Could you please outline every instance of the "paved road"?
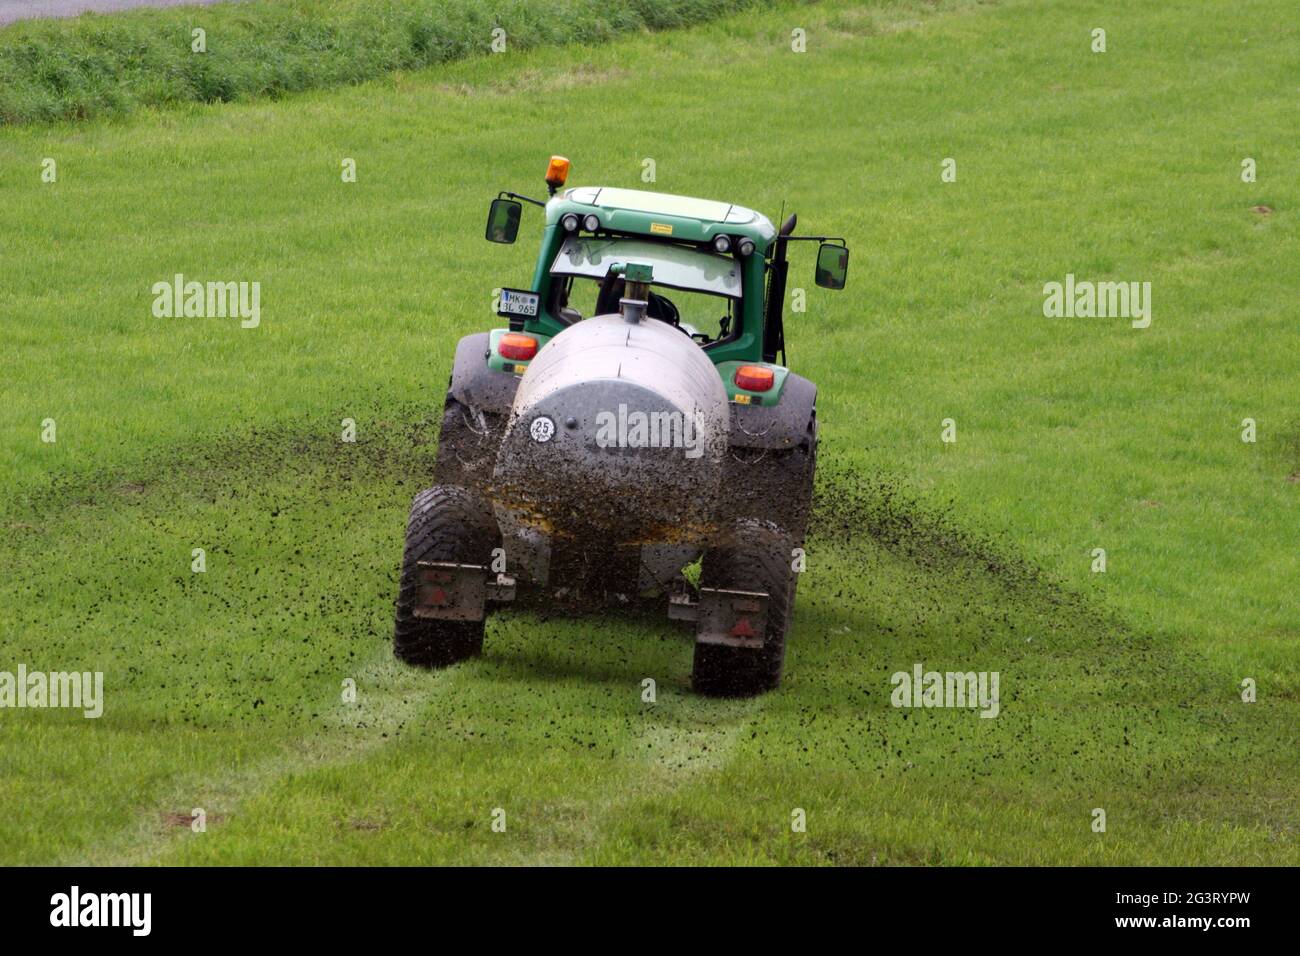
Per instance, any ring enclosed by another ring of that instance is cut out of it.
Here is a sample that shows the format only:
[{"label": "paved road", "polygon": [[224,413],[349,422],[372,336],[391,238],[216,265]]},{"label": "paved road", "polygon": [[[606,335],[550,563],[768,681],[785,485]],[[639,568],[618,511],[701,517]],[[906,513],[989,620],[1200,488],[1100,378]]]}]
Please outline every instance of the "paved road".
[{"label": "paved road", "polygon": [[144,6],[160,7],[186,5],[211,4],[222,0],[0,0],[0,25],[23,19],[49,17],[70,17],[87,11],[110,12]]}]

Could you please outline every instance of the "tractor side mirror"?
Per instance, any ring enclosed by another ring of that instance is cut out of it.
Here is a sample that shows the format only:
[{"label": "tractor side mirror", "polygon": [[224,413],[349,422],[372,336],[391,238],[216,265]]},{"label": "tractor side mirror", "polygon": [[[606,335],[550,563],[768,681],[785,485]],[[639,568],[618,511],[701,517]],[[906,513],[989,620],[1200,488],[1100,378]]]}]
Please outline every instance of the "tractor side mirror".
[{"label": "tractor side mirror", "polygon": [[522,213],[522,204],[514,200],[498,198],[492,201],[484,237],[489,241],[500,243],[514,243],[517,237]]},{"label": "tractor side mirror", "polygon": [[829,243],[822,243],[819,248],[815,276],[816,285],[830,289],[838,290],[845,288],[849,255],[849,251],[846,247]]}]

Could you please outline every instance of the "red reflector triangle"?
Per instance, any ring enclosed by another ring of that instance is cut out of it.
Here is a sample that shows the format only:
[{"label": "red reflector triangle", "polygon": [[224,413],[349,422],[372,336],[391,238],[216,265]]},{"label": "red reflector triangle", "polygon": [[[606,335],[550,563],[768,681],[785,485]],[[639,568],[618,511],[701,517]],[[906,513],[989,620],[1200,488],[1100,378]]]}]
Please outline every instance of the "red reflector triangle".
[{"label": "red reflector triangle", "polygon": [[752,638],[757,636],[755,631],[747,617],[740,617],[731,630],[731,637]]}]

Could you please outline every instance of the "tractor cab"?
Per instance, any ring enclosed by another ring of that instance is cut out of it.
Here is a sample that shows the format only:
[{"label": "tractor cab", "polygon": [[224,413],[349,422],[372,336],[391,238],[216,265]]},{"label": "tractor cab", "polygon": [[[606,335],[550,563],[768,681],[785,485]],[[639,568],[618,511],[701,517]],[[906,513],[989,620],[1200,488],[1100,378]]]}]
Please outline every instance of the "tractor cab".
[{"label": "tractor cab", "polygon": [[546,202],[504,191],[491,204],[485,238],[496,243],[514,243],[523,219],[523,202],[540,206],[546,211],[541,248],[529,289],[503,289],[498,312],[509,320],[511,331],[542,337],[542,342],[584,319],[617,311],[624,284],[614,268],[633,260],[653,265],[654,279],[647,302],[646,316],[674,326],[704,349],[713,363],[784,361],[783,309],[786,279],[786,247],[792,241],[819,241],[815,284],[830,289],[844,288],[849,252],[841,238],[792,236],[797,218],[792,215],[779,231],[767,217],[751,209],[729,203],[614,187],[563,188],[569,172],[569,160],[553,156],[545,178],[552,198]]}]

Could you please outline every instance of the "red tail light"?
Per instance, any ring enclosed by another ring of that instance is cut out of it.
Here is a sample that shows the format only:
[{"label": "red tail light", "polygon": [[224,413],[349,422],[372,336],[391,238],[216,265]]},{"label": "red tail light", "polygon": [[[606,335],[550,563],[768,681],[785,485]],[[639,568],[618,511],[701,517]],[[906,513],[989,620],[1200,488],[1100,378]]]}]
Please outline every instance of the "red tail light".
[{"label": "red tail light", "polygon": [[498,351],[502,357],[515,360],[530,360],[535,356],[538,350],[538,343],[536,339],[526,334],[511,332],[504,333],[499,342]]},{"label": "red tail light", "polygon": [[745,365],[738,368],[733,379],[736,386],[747,391],[758,392],[764,392],[772,388],[774,383],[774,373],[772,369],[766,367]]}]

